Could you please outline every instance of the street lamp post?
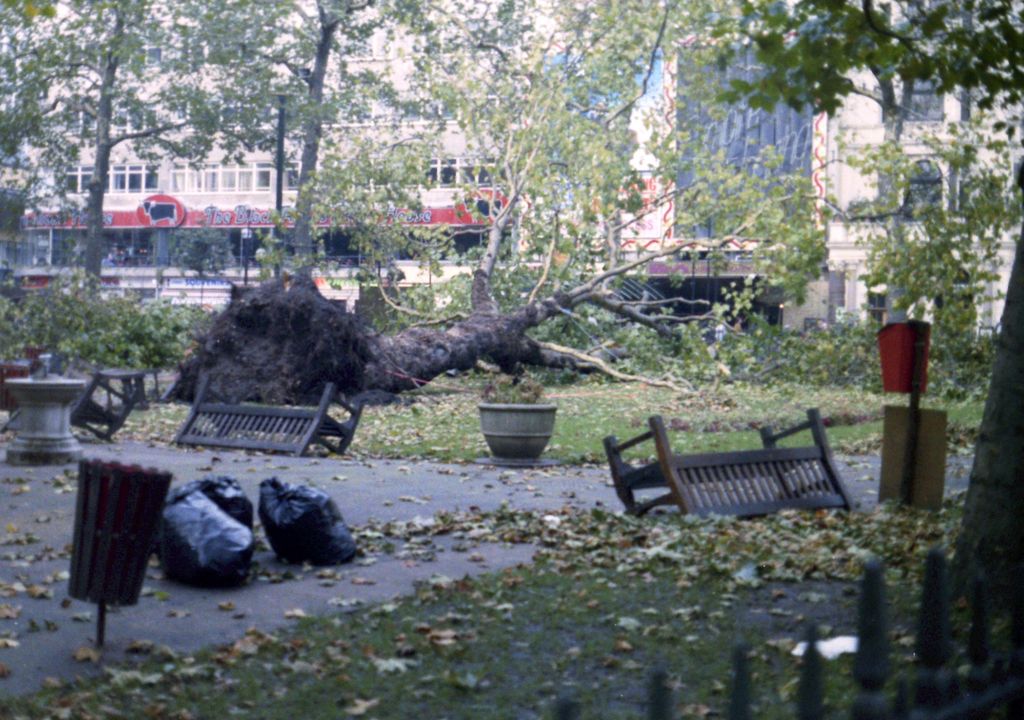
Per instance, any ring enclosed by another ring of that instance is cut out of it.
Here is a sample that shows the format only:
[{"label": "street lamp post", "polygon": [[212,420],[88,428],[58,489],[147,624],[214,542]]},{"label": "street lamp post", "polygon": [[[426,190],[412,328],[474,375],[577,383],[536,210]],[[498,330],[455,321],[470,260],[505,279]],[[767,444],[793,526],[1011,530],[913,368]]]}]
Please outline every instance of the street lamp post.
[{"label": "street lamp post", "polygon": [[248,226],[242,229],[241,236],[241,251],[243,267],[243,286],[248,287],[248,272],[249,258],[251,249],[252,229]]}]

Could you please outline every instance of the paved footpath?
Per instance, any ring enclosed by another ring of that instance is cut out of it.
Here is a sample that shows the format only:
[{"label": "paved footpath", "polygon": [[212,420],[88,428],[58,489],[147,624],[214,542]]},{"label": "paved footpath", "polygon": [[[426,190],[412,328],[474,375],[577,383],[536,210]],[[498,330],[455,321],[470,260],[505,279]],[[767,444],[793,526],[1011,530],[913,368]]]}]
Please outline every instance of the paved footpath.
[{"label": "paved footpath", "polygon": [[[439,575],[454,578],[491,571],[531,561],[533,546],[480,543],[467,551],[456,538],[434,538],[429,548],[411,546],[390,555],[380,555],[323,572],[279,562],[270,550],[258,550],[253,560],[260,567],[259,579],[238,589],[200,589],[164,579],[158,567],[150,567],[139,604],[108,613],[103,663],[115,663],[138,658],[130,652],[141,640],[185,654],[207,645],[232,642],[253,626],[269,632],[293,622],[284,613],[297,608],[308,614],[325,614],[410,593],[416,583]],[[534,470],[512,470],[483,465],[374,460],[297,458],[228,451],[178,449],[133,442],[85,445],[85,456],[171,470],[176,485],[210,474],[235,476],[256,506],[259,481],[271,476],[324,489],[334,498],[349,525],[430,517],[439,511],[493,510],[505,503],[520,509],[591,508],[597,506],[620,510],[605,467],[556,466]],[[0,696],[33,692],[48,678],[66,680],[103,671],[101,663],[75,661],[76,650],[91,646],[95,630],[95,606],[66,597],[66,584],[75,500],[76,466],[13,467],[0,462],[0,660],[11,672],[0,681]],[[861,510],[873,508],[878,484],[878,458],[840,458],[841,473]],[[966,487],[969,463],[967,458],[951,458],[947,475],[947,493]],[[275,583],[285,572],[295,577]]]}]

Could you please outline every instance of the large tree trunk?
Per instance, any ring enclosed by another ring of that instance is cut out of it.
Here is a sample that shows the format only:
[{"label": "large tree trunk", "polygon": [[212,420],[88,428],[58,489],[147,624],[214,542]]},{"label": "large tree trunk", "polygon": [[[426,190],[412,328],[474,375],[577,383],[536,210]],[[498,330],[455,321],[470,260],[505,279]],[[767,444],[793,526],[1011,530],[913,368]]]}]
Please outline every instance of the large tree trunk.
[{"label": "large tree trunk", "polygon": [[[973,577],[980,571],[990,580],[997,597],[1008,598],[1010,589],[1022,580],[1019,576],[1019,566],[1024,560],[1024,386],[1024,226],[1022,226],[1009,282],[986,405],[979,434],[953,570],[954,583],[958,593],[965,593]],[[1024,193],[1024,165],[1018,173],[1018,184]]]},{"label": "large tree trunk", "polygon": [[[96,120],[96,140],[93,173],[88,186],[86,239],[85,243],[84,266],[87,273],[98,278],[101,273],[102,260],[104,255],[103,220],[103,208],[105,195],[109,181],[109,168],[112,145],[110,140],[111,126],[114,112],[113,97],[117,71],[119,66],[119,58],[110,51],[104,58],[103,72],[100,86]],[[120,12],[117,12],[113,32],[113,39],[119,39],[124,31],[124,21]]]},{"label": "large tree trunk", "polygon": [[313,232],[314,220],[311,215],[313,202],[313,177],[316,171],[323,130],[322,106],[326,74],[335,33],[340,22],[336,19],[328,19],[321,9],[321,22],[313,68],[308,79],[310,110],[303,128],[303,140],[296,206],[296,217],[294,231],[294,246],[296,253],[302,260],[298,265],[305,266],[313,252]]}]

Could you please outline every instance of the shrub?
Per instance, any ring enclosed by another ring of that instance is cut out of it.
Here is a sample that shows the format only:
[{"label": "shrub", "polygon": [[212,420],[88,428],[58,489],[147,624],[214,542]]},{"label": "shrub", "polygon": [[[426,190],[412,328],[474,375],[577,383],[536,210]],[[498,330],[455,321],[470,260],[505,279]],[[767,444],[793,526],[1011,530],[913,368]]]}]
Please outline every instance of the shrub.
[{"label": "shrub", "polygon": [[163,301],[141,303],[136,297],[104,297],[94,282],[78,274],[69,277],[55,278],[44,291],[29,294],[16,303],[6,303],[0,310],[0,355],[9,358],[22,357],[25,346],[38,346],[71,359],[98,366],[133,368],[162,368],[171,366],[182,360],[195,334],[206,320],[205,313],[198,308],[174,305]]}]

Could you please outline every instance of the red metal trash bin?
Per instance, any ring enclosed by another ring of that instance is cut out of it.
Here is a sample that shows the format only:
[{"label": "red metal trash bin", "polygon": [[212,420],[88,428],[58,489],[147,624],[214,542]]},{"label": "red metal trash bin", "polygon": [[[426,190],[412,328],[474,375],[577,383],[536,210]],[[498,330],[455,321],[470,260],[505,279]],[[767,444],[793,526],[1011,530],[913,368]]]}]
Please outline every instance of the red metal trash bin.
[{"label": "red metal trash bin", "polygon": [[891,323],[882,328],[877,335],[881,361],[883,388],[884,392],[911,393],[912,389],[914,368],[915,345],[920,339],[923,343],[920,393],[924,393],[927,385],[927,369],[930,340],[930,324],[922,321],[910,321],[903,323]]},{"label": "red metal trash bin", "polygon": [[170,473],[110,462],[82,460],[79,465],[78,489],[69,584],[69,596],[98,604],[97,645],[103,645],[106,604],[133,605],[138,601],[154,537],[160,521],[164,503],[172,478]]}]

